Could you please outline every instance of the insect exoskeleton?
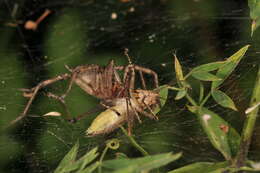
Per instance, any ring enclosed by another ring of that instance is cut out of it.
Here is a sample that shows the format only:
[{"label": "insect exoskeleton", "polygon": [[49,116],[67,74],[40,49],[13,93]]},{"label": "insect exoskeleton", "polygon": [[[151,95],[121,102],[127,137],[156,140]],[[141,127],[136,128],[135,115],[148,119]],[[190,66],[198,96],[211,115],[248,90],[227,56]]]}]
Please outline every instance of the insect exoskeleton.
[{"label": "insect exoskeleton", "polygon": [[[132,96],[130,99],[126,98],[122,98],[114,99],[112,104],[115,106],[110,107],[100,114],[95,118],[86,132],[87,136],[94,136],[96,135],[110,133],[124,123],[128,121],[132,122],[131,118],[132,120],[136,118],[140,121],[141,121],[139,118],[138,113],[147,116],[152,119],[158,119],[157,116],[152,113],[153,107],[160,104],[159,103],[159,95],[157,92],[149,90],[135,90],[132,92]],[[148,109],[148,112],[145,111]]]},{"label": "insect exoskeleton", "polygon": [[127,114],[126,108],[127,104],[125,100],[126,99],[119,99],[121,100],[121,104],[117,105],[107,109],[103,112],[98,115],[93,121],[90,126],[87,130],[86,132],[87,136],[94,136],[100,134],[108,133],[112,131],[125,121],[126,121],[126,112]]}]

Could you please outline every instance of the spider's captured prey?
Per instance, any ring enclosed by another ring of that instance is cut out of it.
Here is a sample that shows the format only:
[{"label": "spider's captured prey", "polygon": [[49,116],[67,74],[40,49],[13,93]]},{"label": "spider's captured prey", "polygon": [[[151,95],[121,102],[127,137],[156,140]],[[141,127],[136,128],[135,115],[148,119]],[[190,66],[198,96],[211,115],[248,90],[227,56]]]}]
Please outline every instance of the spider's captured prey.
[{"label": "spider's captured prey", "polygon": [[[136,65],[131,63],[130,57],[128,55],[126,51],[125,53],[128,58],[129,64],[125,66],[116,66],[113,59],[110,61],[107,66],[103,67],[98,65],[86,65],[78,66],[72,69],[66,66],[70,73],[66,73],[50,79],[41,82],[33,88],[29,89],[22,89],[24,97],[28,97],[29,99],[22,114],[10,123],[10,125],[15,123],[20,120],[26,116],[33,101],[40,90],[58,81],[65,80],[70,80],[68,87],[63,95],[59,96],[50,92],[46,93],[47,96],[56,99],[66,107],[65,102],[65,98],[70,91],[74,83],[77,85],[88,94],[93,96],[101,100],[101,104],[107,108],[107,111],[115,110],[115,112],[121,112],[117,109],[122,109],[121,113],[125,119],[121,121],[128,121],[129,126],[131,126],[133,119],[131,116],[135,115],[139,118],[136,112],[142,113],[147,116],[151,118],[157,118],[151,111],[151,107],[155,105],[155,100],[159,99],[158,95],[152,97],[150,93],[154,91],[147,90],[144,75],[145,74],[151,75],[153,78],[154,88],[158,88],[158,77],[156,73],[151,69]],[[136,73],[137,71],[140,75],[140,79],[142,86],[142,90],[135,89]],[[81,117],[72,118],[68,115],[67,119],[72,122],[78,121]],[[131,117],[129,121],[127,120],[129,115]],[[112,125],[115,126],[120,123],[116,123]],[[111,106],[111,108],[108,108],[107,105]],[[104,133],[107,131],[103,129]],[[143,111],[146,109],[148,112]],[[153,100],[152,102],[147,100]],[[110,130],[116,128],[110,128]]]},{"label": "spider's captured prey", "polygon": [[[114,130],[119,127],[119,126],[125,122],[129,123],[128,124],[128,134],[131,135],[131,131],[133,124],[134,119],[136,118],[141,123],[140,116],[139,118],[139,113],[144,115],[152,119],[158,119],[158,118],[153,111],[154,111],[157,106],[160,106],[160,101],[159,91],[149,90],[144,90],[139,89],[132,91],[132,95],[129,99],[123,98],[118,98],[113,101],[114,102],[114,106],[110,107],[106,110],[97,116],[95,120],[92,122],[91,126],[87,129],[86,134],[89,136],[95,136],[95,135],[108,133]],[[146,112],[147,108],[149,112]]]}]

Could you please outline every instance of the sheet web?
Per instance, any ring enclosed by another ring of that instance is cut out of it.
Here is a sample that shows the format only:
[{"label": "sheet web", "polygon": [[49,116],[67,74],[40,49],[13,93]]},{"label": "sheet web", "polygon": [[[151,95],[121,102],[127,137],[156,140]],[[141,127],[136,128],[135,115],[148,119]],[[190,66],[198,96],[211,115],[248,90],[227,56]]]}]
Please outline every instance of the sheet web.
[{"label": "sheet web", "polygon": [[[24,1],[6,1],[2,5],[6,8],[4,12],[11,17],[0,20],[4,27],[1,51],[0,87],[0,102],[1,126],[6,125],[23,111],[27,100],[18,89],[32,87],[41,81],[66,72],[65,64],[71,67],[84,64],[95,64],[106,65],[110,59],[114,59],[117,65],[127,65],[127,59],[123,54],[124,48],[129,48],[133,63],[152,69],[158,73],[160,84],[176,85],[172,54],[175,50],[185,72],[200,64],[225,59],[249,42],[249,24],[248,9],[245,3],[232,1],[226,2],[212,2],[196,1],[190,2],[172,1],[109,1],[105,2],[99,1]],[[64,110],[58,102],[44,96],[41,91],[34,101],[26,118],[1,136],[0,154],[3,161],[1,169],[7,172],[45,172],[53,170],[71,147],[79,140],[80,144],[79,154],[83,154],[96,146],[103,148],[107,139],[116,138],[121,139],[121,145],[119,151],[109,151],[107,158],[113,158],[116,152],[123,152],[130,157],[142,156],[139,152],[134,149],[120,130],[104,136],[86,137],[85,132],[91,122],[102,110],[92,114],[75,124],[68,123],[61,117],[42,117],[46,112],[56,111],[64,114]],[[181,165],[198,161],[211,161],[222,160],[222,156],[212,147],[201,128],[195,116],[185,109],[186,100],[174,101],[175,92],[170,92],[165,106],[159,114],[159,120],[155,121],[142,117],[142,124],[135,123],[133,133],[136,140],[151,154],[173,151],[177,152],[182,151],[184,155],[181,160],[168,167],[172,169]],[[255,56],[259,50],[254,46],[246,55],[238,67],[222,87],[223,91],[233,98],[239,109],[238,113],[221,107],[211,100],[207,105],[211,111],[216,112],[240,131],[244,118],[243,112],[247,107],[251,94],[256,71],[256,65],[260,61]],[[66,99],[66,103],[72,115],[78,115],[97,106],[99,102],[74,85],[72,90]],[[52,12],[39,25],[35,31],[24,29],[24,23],[29,20],[36,20],[47,8]],[[42,90],[59,94],[63,93],[68,85],[68,81],[62,81]],[[256,150],[260,143],[254,142],[251,157],[260,159]],[[151,77],[146,77],[148,84],[152,82]]]}]

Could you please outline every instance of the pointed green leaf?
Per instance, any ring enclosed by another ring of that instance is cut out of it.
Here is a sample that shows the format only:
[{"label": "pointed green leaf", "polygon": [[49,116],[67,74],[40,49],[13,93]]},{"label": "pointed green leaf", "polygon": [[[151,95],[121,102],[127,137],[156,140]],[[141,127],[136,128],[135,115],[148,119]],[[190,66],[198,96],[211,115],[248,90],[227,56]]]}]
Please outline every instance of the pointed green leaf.
[{"label": "pointed green leaf", "polygon": [[226,160],[230,160],[231,158],[231,150],[229,145],[228,132],[232,127],[223,119],[220,116],[213,112],[205,108],[204,107],[200,109],[198,106],[197,109],[196,114],[199,116],[197,116],[201,124],[209,139],[212,144],[218,151],[222,153]]},{"label": "pointed green leaf", "polygon": [[215,90],[211,92],[212,95],[215,101],[220,105],[224,107],[232,109],[236,111],[237,111],[237,109],[234,103],[230,97],[223,92],[219,90]]},{"label": "pointed green leaf", "polygon": [[94,148],[87,153],[77,161],[80,165],[79,168],[80,166],[80,170],[84,169],[86,165],[93,161],[95,159],[96,159],[99,154],[98,155],[97,150],[98,148],[96,147]]},{"label": "pointed green leaf", "polygon": [[190,73],[199,72],[208,72],[216,70],[220,68],[225,62],[223,61],[217,61],[219,62],[215,62],[204,64],[194,68]]},{"label": "pointed green leaf", "polygon": [[176,55],[174,55],[175,59],[175,67],[176,77],[178,81],[183,81],[184,80],[183,75],[182,68]]},{"label": "pointed green leaf", "polygon": [[228,162],[220,162],[216,163],[208,162],[199,162],[195,163],[188,165],[185,166],[171,171],[167,173],[209,173],[209,172],[217,170],[221,168],[224,168],[228,166]]},{"label": "pointed green leaf", "polygon": [[216,114],[208,110],[204,109],[200,113],[199,119],[212,144],[216,149],[220,151],[227,161],[231,159],[231,152],[228,141],[226,132],[224,132],[221,128],[222,125],[229,127],[225,121]]},{"label": "pointed green leaf", "polygon": [[165,153],[167,154],[159,154],[151,156],[146,156],[141,158],[133,159],[120,159],[110,160],[103,162],[102,166],[115,170],[114,173],[132,173],[144,171],[148,172],[149,171],[153,169],[158,168],[167,164],[180,158],[182,154],[180,153],[175,154],[169,153]]},{"label": "pointed green leaf", "polygon": [[[160,102],[160,105],[155,108],[154,107],[153,113],[156,114],[158,113],[165,104],[168,96],[168,87],[167,85],[163,85],[159,87]],[[158,90],[157,88],[156,90]]]},{"label": "pointed green leaf", "polygon": [[224,82],[224,81],[233,71],[243,57],[247,50],[249,46],[250,45],[246,45],[226,60],[224,65],[221,66],[217,72],[216,76],[219,78],[223,79],[218,81],[213,81],[212,84],[211,88],[212,90],[216,88]]},{"label": "pointed green leaf", "polygon": [[176,100],[180,100],[181,99],[186,95],[187,91],[188,90],[185,89],[178,91],[176,96],[175,99]]},{"label": "pointed green leaf", "polygon": [[56,169],[54,173],[61,173],[69,171],[67,170],[65,169],[69,166],[67,165],[72,165],[73,162],[74,164],[76,157],[79,146],[79,144],[78,141],[66,155],[60,163],[58,167]]},{"label": "pointed green leaf", "polygon": [[[211,123],[209,129],[204,122],[203,120],[202,125],[209,138],[211,141],[211,143],[216,143],[215,140],[211,140],[214,136],[218,135],[219,132],[225,136],[226,139],[227,137],[228,145],[229,145],[232,156],[234,156],[237,152],[239,148],[240,142],[240,136],[237,131],[233,128],[226,122],[220,117],[212,112],[209,113],[213,113],[211,117],[212,117],[213,117],[213,122],[210,121]],[[195,106],[190,106],[186,105],[189,111],[193,113],[197,114],[199,108]],[[218,148],[222,145],[217,144],[212,144]],[[217,128],[217,130],[214,130],[214,128]],[[199,117],[200,120],[203,118]],[[213,130],[211,129],[210,128],[213,127]],[[222,131],[221,133],[219,130],[219,129]],[[213,134],[216,133],[216,135]],[[200,114],[199,116],[201,116]],[[224,131],[224,135],[223,133]],[[225,143],[227,142],[223,142]],[[227,144],[223,144],[225,145]],[[205,111],[205,108],[204,109]],[[210,137],[211,136],[213,137]]]},{"label": "pointed green leaf", "polygon": [[[76,170],[78,170],[77,173],[89,172],[86,170],[92,170],[91,167],[92,166],[85,168],[87,164],[88,164],[94,160],[98,155],[97,150],[97,148],[95,148],[90,151],[83,156],[78,160],[77,161],[75,160],[77,153],[78,148],[79,146],[78,141],[75,145],[64,158],[58,167],[55,171],[55,173],[61,173],[70,172]],[[82,171],[84,172],[81,172]]]},{"label": "pointed green leaf", "polygon": [[67,172],[78,169],[79,171],[84,169],[86,166],[88,164],[94,160],[98,155],[97,151],[97,147],[93,149],[87,153],[78,160],[74,162],[70,162],[72,163],[66,165],[64,168]]},{"label": "pointed green leaf", "polygon": [[191,74],[193,77],[199,80],[206,81],[219,81],[222,79],[210,73],[203,71],[197,71],[199,72],[195,72]]},{"label": "pointed green leaf", "polygon": [[98,162],[96,162],[92,164],[86,168],[82,170],[81,169],[76,172],[77,173],[91,173],[97,169],[97,167],[101,164]]}]

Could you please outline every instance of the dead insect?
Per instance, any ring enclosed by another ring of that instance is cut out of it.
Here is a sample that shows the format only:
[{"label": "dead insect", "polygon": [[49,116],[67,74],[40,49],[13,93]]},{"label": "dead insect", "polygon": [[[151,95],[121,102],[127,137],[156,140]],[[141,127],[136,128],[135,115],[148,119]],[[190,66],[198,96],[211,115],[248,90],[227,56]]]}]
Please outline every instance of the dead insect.
[{"label": "dead insect", "polygon": [[87,130],[86,132],[87,136],[94,136],[96,135],[110,133],[121,125],[126,122],[128,123],[128,134],[131,135],[131,130],[133,125],[134,119],[138,119],[138,120],[141,124],[141,121],[139,115],[140,114],[144,115],[152,119],[158,119],[158,118],[153,112],[153,111],[156,106],[160,106],[160,97],[158,92],[150,90],[136,90],[132,92],[132,96],[128,100],[124,98],[115,99],[114,102],[114,106],[110,107],[109,107],[95,118],[90,126]]},{"label": "dead insect", "polygon": [[[71,69],[67,65],[66,67],[71,73],[66,73],[50,79],[41,82],[36,86],[30,89],[20,89],[23,93],[24,97],[28,97],[29,99],[25,108],[21,115],[11,122],[10,125],[14,124],[25,117],[31,105],[39,90],[45,87],[58,81],[70,79],[69,85],[67,89],[63,95],[59,96],[49,92],[46,95],[59,101],[66,107],[65,102],[65,98],[70,91],[73,83],[75,83],[88,94],[96,97],[106,104],[111,103],[118,98],[131,98],[131,93],[135,87],[135,74],[137,70],[140,75],[141,82],[144,90],[146,89],[146,85],[143,74],[144,73],[148,74],[153,76],[154,82],[154,87],[157,88],[158,86],[158,76],[153,70],[136,65],[132,64],[130,58],[127,53],[127,48],[124,54],[128,57],[129,65],[125,66],[116,66],[113,60],[110,61],[107,66],[103,67],[98,65],[84,65]],[[77,118],[71,119],[67,114],[69,120],[73,122],[77,121]],[[123,71],[123,75],[119,76],[119,71]]]}]

